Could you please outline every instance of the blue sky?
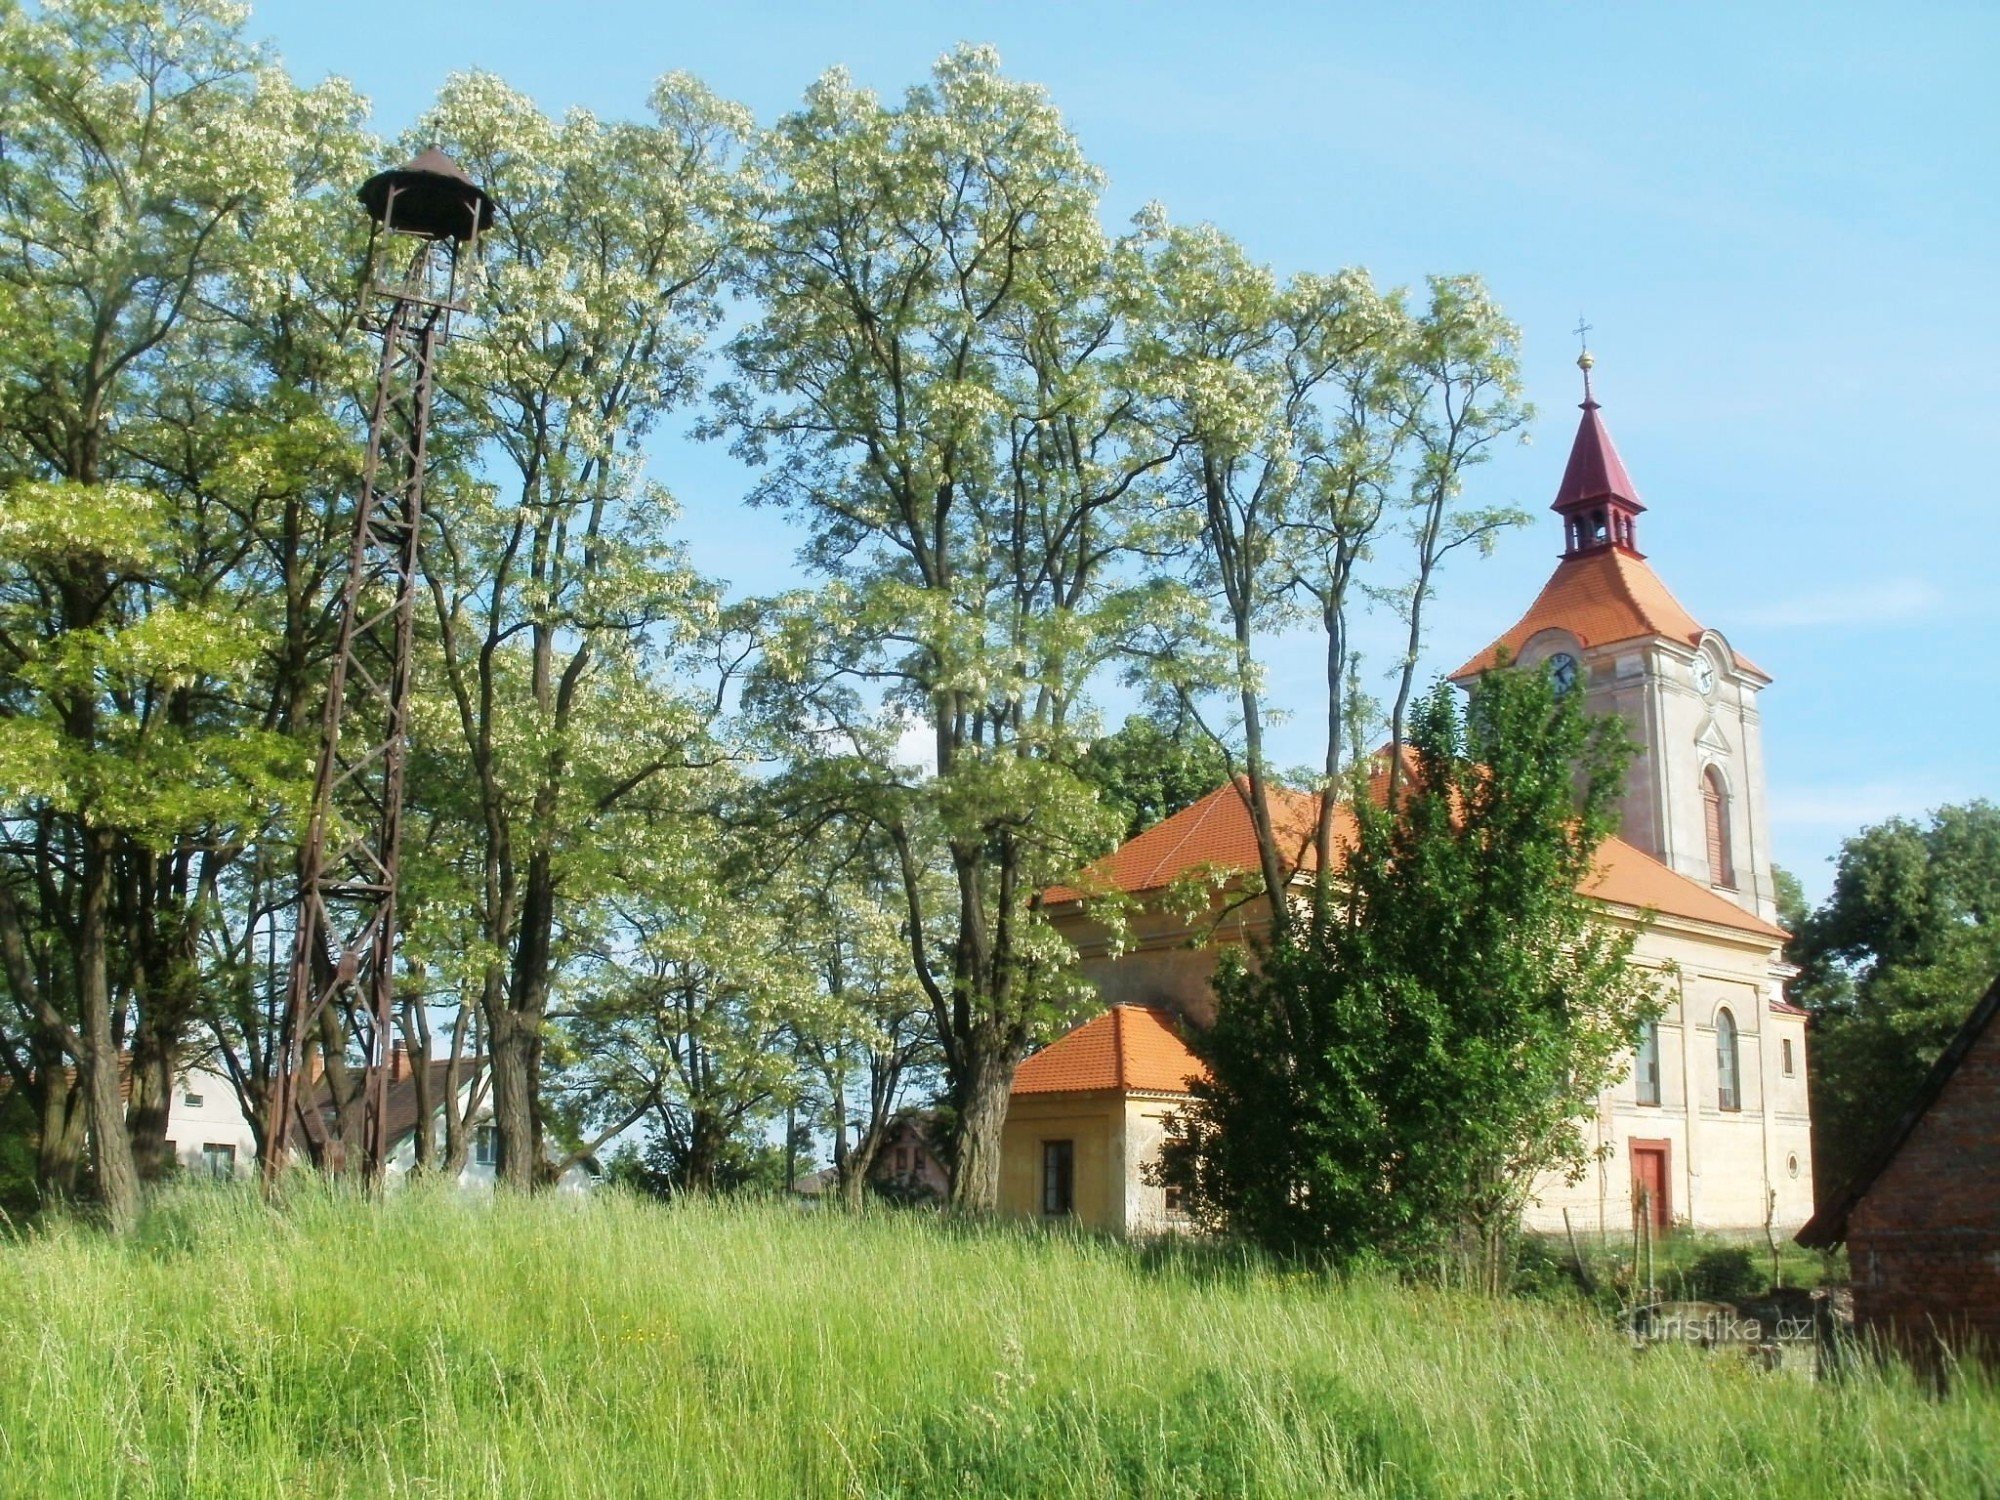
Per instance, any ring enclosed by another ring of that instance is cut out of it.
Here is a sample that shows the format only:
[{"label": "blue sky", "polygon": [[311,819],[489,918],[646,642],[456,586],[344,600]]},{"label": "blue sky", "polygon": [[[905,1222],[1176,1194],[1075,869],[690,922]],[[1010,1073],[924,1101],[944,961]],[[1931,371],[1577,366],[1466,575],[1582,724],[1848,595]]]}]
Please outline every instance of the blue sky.
[{"label": "blue sky", "polygon": [[[1605,417],[1646,503],[1641,545],[1682,602],[1776,676],[1763,701],[1772,816],[1779,859],[1822,894],[1839,840],[1870,820],[2000,791],[2000,630],[1993,370],[2000,147],[2000,7],[1933,5],[1493,5],[974,4],[686,5],[618,0],[262,0],[253,22],[302,78],[344,74],[375,102],[377,129],[402,130],[451,70],[489,68],[554,110],[636,113],[657,74],[684,68],[771,121],[833,64],[884,92],[899,92],[958,40],[995,43],[1011,73],[1046,85],[1109,180],[1112,224],[1154,199],[1180,221],[1214,220],[1283,272],[1363,264],[1385,283],[1478,271],[1524,329],[1528,391],[1540,411],[1528,445],[1503,452],[1474,479],[1482,500],[1518,503],[1539,518],[1488,561],[1457,563],[1442,584],[1429,665],[1447,671],[1515,620],[1551,569],[1560,534],[1547,511],[1576,421],[1575,321],[1588,315]],[[744,525],[745,474],[717,447],[663,444],[657,475],[679,494],[696,563],[750,591],[788,581],[791,544],[770,512]],[[1278,742],[1280,759],[1311,760],[1313,660],[1272,660],[1274,683],[1298,685],[1301,712]]]}]

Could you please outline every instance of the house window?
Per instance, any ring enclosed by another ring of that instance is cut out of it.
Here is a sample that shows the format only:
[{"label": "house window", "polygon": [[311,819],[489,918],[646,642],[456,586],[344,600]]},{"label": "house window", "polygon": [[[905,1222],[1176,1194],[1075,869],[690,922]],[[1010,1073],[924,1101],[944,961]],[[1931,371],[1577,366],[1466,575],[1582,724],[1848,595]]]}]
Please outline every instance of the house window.
[{"label": "house window", "polygon": [[482,1124],[475,1128],[473,1142],[473,1159],[476,1166],[491,1167],[498,1164],[497,1129],[493,1124]]},{"label": "house window", "polygon": [[1661,1103],[1659,1045],[1657,1021],[1648,1020],[1641,1028],[1635,1057],[1634,1074],[1637,1104],[1657,1106]]},{"label": "house window", "polygon": [[1717,1013],[1716,1026],[1718,1085],[1718,1107],[1725,1111],[1740,1111],[1741,1105],[1738,1038],[1736,1024],[1730,1011],[1725,1007]]},{"label": "house window", "polygon": [[202,1159],[204,1168],[209,1175],[217,1179],[226,1180],[234,1177],[235,1161],[235,1145],[226,1143],[205,1143],[202,1148]]},{"label": "house window", "polygon": [[1781,1039],[1781,1065],[1783,1074],[1788,1077],[1795,1076],[1795,1070],[1793,1046],[1792,1039]]},{"label": "house window", "polygon": [[1164,1190],[1164,1212],[1169,1217],[1175,1218],[1182,1217],[1184,1212],[1184,1196],[1183,1189],[1177,1186],[1167,1186]]},{"label": "house window", "polygon": [[190,1109],[201,1109],[204,1104],[204,1096],[199,1093],[188,1091],[183,1094],[183,1106]]},{"label": "house window", "polygon": [[1074,1153],[1072,1140],[1056,1140],[1043,1142],[1043,1167],[1042,1206],[1045,1216],[1063,1216],[1074,1212]]},{"label": "house window", "polygon": [[894,1156],[894,1171],[897,1176],[907,1175],[909,1168],[909,1148],[900,1146],[895,1149]]},{"label": "house window", "polygon": [[1702,784],[1708,863],[1712,885],[1725,888],[1734,888],[1735,882],[1729,837],[1729,815],[1728,796],[1719,773],[1713,766],[1704,772]]}]

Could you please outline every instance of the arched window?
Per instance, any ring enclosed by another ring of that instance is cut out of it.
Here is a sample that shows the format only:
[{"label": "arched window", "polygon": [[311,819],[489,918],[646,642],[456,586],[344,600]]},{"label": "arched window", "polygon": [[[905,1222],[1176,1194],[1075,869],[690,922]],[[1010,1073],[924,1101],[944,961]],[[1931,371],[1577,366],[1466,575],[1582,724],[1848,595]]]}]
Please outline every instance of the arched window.
[{"label": "arched window", "polygon": [[1729,808],[1728,795],[1718,771],[1711,766],[1704,772],[1702,786],[1708,862],[1711,884],[1732,889],[1735,883],[1729,836]]},{"label": "arched window", "polygon": [[1723,1111],[1739,1111],[1741,1106],[1738,1035],[1733,1015],[1726,1007],[1717,1012],[1716,1022],[1718,1106]]}]

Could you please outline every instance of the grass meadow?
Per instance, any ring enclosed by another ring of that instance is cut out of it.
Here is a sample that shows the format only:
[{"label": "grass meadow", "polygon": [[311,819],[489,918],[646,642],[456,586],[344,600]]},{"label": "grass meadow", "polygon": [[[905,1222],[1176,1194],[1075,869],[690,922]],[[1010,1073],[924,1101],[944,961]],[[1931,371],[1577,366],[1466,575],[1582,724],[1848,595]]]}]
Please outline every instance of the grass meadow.
[{"label": "grass meadow", "polygon": [[754,1203],[653,1204],[606,1192],[585,1201],[468,1201],[412,1190],[380,1208],[314,1188],[270,1209],[249,1192],[187,1188],[168,1193],[127,1243],[63,1222],[0,1240],[0,1494],[31,1496],[953,1496],[1666,1496],[1993,1495],[2000,1484],[2000,1388],[1968,1377],[1939,1397],[1894,1367],[1826,1383],[1676,1346],[1635,1351],[1600,1314],[1578,1305],[1480,1299],[1377,1279],[1339,1281],[1208,1253],[1143,1251],[1109,1241],[887,1213],[852,1219]]}]

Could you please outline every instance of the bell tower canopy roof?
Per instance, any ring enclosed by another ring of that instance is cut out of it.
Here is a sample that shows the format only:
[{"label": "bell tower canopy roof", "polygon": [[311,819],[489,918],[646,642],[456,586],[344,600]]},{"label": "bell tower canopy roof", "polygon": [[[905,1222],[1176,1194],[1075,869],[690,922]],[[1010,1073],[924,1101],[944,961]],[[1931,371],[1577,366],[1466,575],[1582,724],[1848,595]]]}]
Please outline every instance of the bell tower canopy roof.
[{"label": "bell tower canopy roof", "polygon": [[1564,518],[1565,558],[1573,558],[1603,551],[1622,551],[1636,558],[1643,557],[1636,545],[1637,516],[1645,509],[1604,424],[1591,388],[1592,357],[1586,348],[1578,361],[1584,380],[1583,414],[1553,507]]},{"label": "bell tower canopy roof", "polygon": [[1588,392],[1580,407],[1584,414],[1576,433],[1568,461],[1552,509],[1561,512],[1607,499],[1621,501],[1635,513],[1645,509],[1614,445],[1596,402]]}]

